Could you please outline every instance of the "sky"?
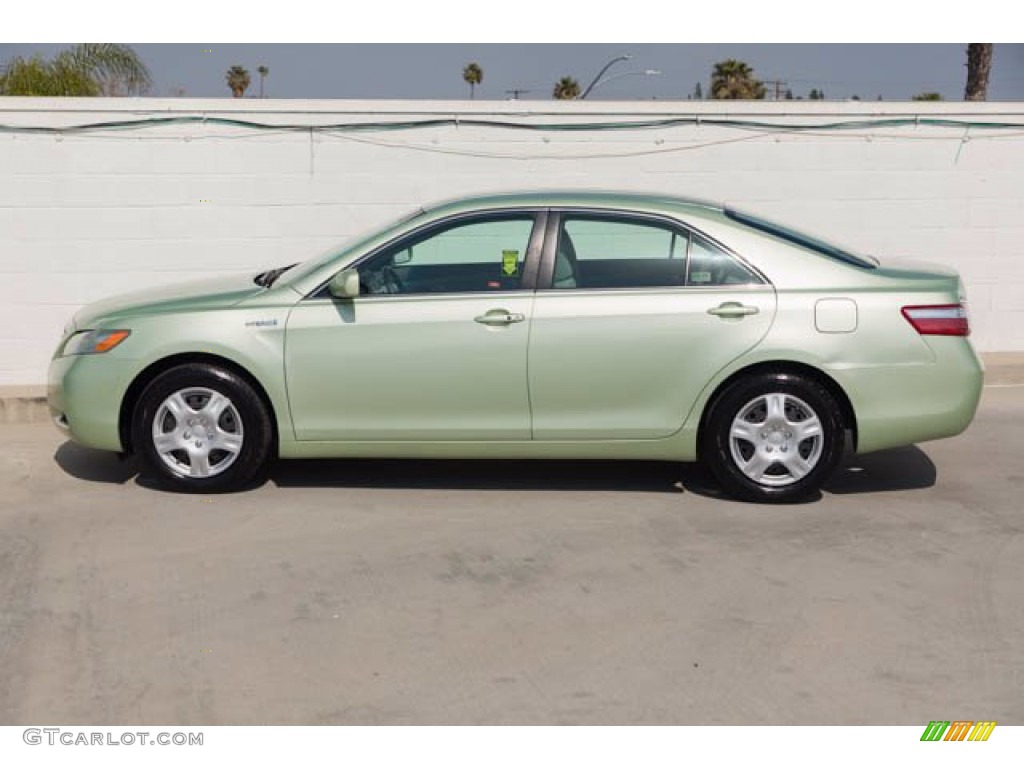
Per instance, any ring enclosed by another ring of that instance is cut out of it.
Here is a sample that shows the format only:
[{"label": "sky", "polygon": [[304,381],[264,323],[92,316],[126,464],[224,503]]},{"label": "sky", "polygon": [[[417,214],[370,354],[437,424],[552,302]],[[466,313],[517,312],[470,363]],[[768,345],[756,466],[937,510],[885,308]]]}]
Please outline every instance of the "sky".
[{"label": "sky", "polygon": [[[268,98],[328,98],[465,99],[470,92],[461,75],[465,63],[477,61],[484,71],[483,83],[476,90],[476,99],[505,100],[517,88],[522,100],[550,99],[553,85],[561,76],[573,76],[584,88],[609,60],[627,53],[633,58],[614,64],[589,99],[687,99],[699,81],[706,96],[713,63],[731,57],[749,63],[761,81],[782,80],[795,96],[806,96],[813,89],[823,90],[827,99],[846,99],[855,95],[865,99],[907,100],[917,93],[935,91],[948,100],[962,99],[965,76],[965,44],[783,44],[568,43],[560,44],[375,43],[317,44],[311,43],[225,44],[148,43],[133,45],[154,75],[153,96],[229,97],[224,75],[231,65],[245,66],[253,78],[247,96],[259,96],[258,65],[270,67],[263,91]],[[988,101],[1024,101],[1024,44],[997,43]],[[0,44],[0,61],[38,53],[49,57],[62,45],[24,43]],[[659,70],[659,75],[641,74],[646,70]]]}]

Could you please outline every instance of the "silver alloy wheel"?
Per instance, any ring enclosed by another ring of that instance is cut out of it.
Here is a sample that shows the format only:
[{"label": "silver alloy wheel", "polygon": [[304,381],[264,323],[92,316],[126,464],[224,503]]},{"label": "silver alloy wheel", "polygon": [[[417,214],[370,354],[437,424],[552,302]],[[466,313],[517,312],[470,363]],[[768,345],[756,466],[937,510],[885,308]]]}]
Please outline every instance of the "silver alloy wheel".
[{"label": "silver alloy wheel", "polygon": [[224,472],[237,458],[243,446],[243,424],[237,409],[225,395],[212,389],[201,387],[190,387],[173,393],[164,400],[156,411],[152,425],[152,440],[157,453],[166,465],[179,476],[194,478],[212,477]]},{"label": "silver alloy wheel", "polygon": [[823,428],[820,418],[806,402],[790,394],[774,392],[756,397],[740,409],[730,428],[729,445],[733,460],[747,478],[762,485],[776,487],[789,485],[798,481],[814,469],[822,455],[824,440]]}]

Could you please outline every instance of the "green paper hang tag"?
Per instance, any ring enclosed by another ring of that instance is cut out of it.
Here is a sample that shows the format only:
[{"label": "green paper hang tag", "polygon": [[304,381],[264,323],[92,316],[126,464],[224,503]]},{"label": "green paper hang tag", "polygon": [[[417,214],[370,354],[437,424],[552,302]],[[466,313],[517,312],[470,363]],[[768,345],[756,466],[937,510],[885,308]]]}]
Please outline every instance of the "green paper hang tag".
[{"label": "green paper hang tag", "polygon": [[510,277],[518,275],[518,268],[519,250],[502,250],[502,275]]}]

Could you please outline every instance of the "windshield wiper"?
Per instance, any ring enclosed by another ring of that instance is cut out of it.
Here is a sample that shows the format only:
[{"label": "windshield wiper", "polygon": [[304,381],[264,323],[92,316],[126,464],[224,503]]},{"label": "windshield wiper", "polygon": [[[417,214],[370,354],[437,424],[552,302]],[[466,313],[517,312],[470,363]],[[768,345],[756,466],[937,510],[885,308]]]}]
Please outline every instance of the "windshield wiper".
[{"label": "windshield wiper", "polygon": [[261,287],[269,287],[285,272],[298,264],[294,263],[290,265],[266,271],[259,274],[254,278],[254,282]]}]

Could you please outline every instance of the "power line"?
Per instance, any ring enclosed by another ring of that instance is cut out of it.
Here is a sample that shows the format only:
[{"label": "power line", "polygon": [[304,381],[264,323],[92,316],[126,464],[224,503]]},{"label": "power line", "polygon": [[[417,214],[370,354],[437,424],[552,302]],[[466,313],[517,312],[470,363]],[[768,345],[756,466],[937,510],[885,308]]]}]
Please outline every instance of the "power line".
[{"label": "power line", "polygon": [[313,132],[326,131],[352,133],[368,133],[454,126],[511,129],[533,132],[621,131],[659,129],[687,126],[707,126],[726,127],[744,130],[764,130],[800,133],[828,130],[840,131],[915,126],[961,129],[1000,130],[1024,128],[1024,122],[951,119],[947,117],[928,117],[909,111],[893,117],[849,118],[823,122],[794,122],[781,119],[744,119],[693,115],[679,116],[653,116],[649,119],[566,123],[540,123],[445,116],[421,119],[315,124],[306,122],[278,124],[205,115],[184,115],[169,117],[155,117],[58,126],[46,125],[17,125],[0,123],[0,133],[15,133],[60,135],[102,131],[135,130],[159,126],[185,125],[216,126],[278,132]]}]

